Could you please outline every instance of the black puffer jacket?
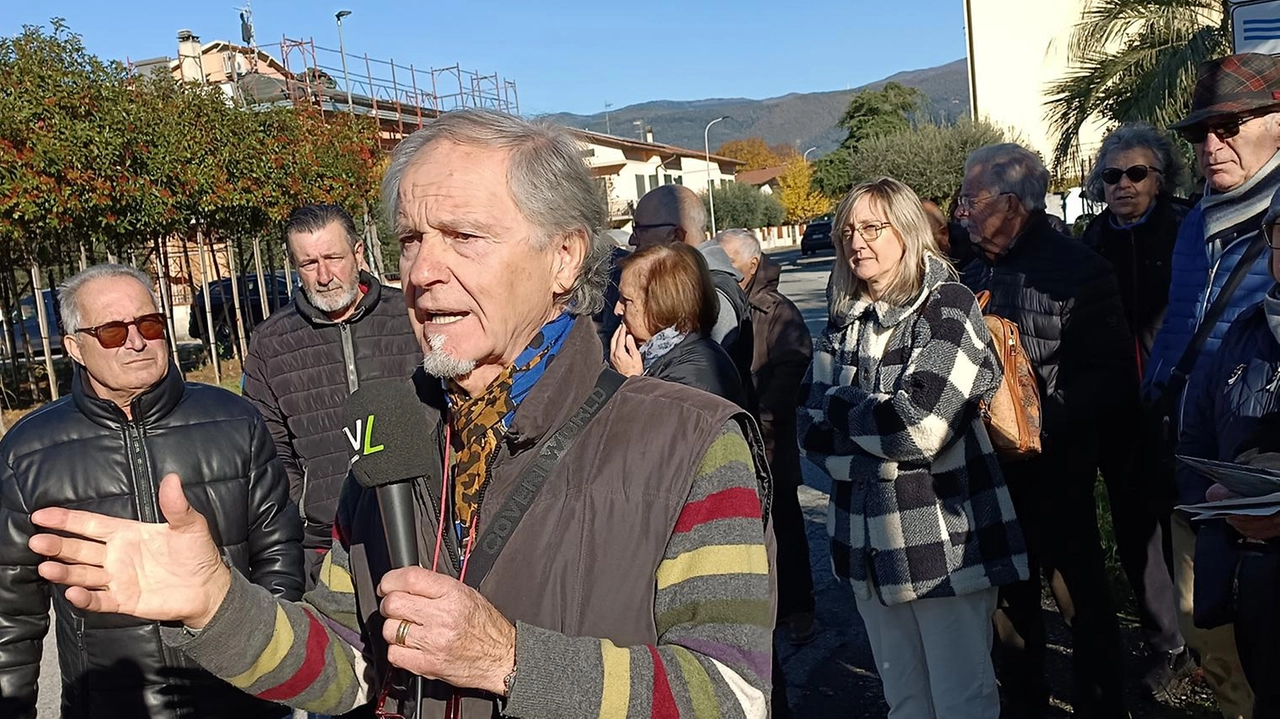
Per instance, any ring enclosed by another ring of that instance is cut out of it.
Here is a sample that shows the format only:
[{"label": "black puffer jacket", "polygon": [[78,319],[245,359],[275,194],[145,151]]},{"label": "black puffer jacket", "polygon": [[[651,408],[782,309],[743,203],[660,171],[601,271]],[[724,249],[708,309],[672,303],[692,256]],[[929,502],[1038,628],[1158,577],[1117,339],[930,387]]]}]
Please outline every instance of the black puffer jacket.
[{"label": "black puffer jacket", "polygon": [[697,333],[691,333],[674,347],[656,360],[645,370],[644,375],[673,382],[705,391],[733,402],[746,409],[747,396],[732,359],[719,343]]},{"label": "black puffer jacket", "polygon": [[255,329],[245,364],[244,394],[263,415],[288,474],[291,498],[297,503],[305,521],[304,547],[324,552],[332,545],[331,529],[341,488],[354,450],[343,431],[348,423],[345,406],[348,395],[366,380],[411,376],[423,358],[421,348],[411,329],[402,292],[379,284],[370,274],[361,273],[361,284],[367,290],[352,316],[338,324],[309,304],[303,291],[296,293],[293,302],[275,313]]},{"label": "black puffer jacket", "polygon": [[29,414],[0,440],[0,659],[0,715],[8,719],[32,719],[36,714],[36,689],[51,596],[57,616],[56,626],[63,687],[63,719],[193,719],[199,717],[278,718],[288,711],[246,696],[163,644],[158,624],[114,614],[99,614],[78,610],[37,574],[38,557],[26,547],[33,530],[29,515],[39,508],[60,506],[149,522],[163,522],[156,495],[161,478],[172,471],[182,477],[187,500],[206,518],[224,559],[248,578],[278,595],[295,601],[303,593],[301,525],[288,499],[287,481],[263,421],[248,403],[221,388],[185,383],[172,365],[164,381],[134,401],[131,422],[116,405],[94,397],[77,370],[72,395]]},{"label": "black puffer jacket", "polygon": [[1142,376],[1156,336],[1164,321],[1172,275],[1172,255],[1180,225],[1189,208],[1164,196],[1158,198],[1150,213],[1140,225],[1118,229],[1114,224],[1114,214],[1108,209],[1090,222],[1082,238],[1085,243],[1109,261],[1115,271],[1126,321],[1136,340],[1134,359],[1139,363],[1138,378]]},{"label": "black puffer jacket", "polygon": [[1027,226],[1006,254],[992,261],[981,252],[963,271],[962,280],[974,293],[988,289],[992,296],[986,311],[1018,323],[1024,349],[1035,368],[1041,393],[1043,419],[1042,428],[1045,455],[1069,452],[1080,467],[1089,465],[1096,451],[1096,421],[1115,409],[1133,383],[1133,352],[1114,273],[1109,263],[1080,242],[1060,234],[1051,227],[1042,211],[1030,216]]}]

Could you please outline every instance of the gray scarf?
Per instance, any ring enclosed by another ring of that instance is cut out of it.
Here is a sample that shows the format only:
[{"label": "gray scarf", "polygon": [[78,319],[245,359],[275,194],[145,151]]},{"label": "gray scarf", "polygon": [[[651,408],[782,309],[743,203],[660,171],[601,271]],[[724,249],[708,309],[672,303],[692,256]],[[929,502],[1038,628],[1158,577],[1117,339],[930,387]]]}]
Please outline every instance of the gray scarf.
[{"label": "gray scarf", "polygon": [[658,359],[665,355],[686,337],[687,333],[678,332],[674,326],[660,331],[639,347],[643,366],[647,370]]},{"label": "gray scarf", "polygon": [[1280,187],[1280,152],[1277,152],[1254,176],[1240,186],[1227,192],[1206,194],[1201,203],[1204,220],[1205,240],[1215,239],[1208,248],[1212,262],[1216,260],[1232,241],[1251,236],[1258,231],[1256,227],[1248,227],[1225,238],[1214,238],[1218,234],[1237,226],[1255,216],[1264,213],[1270,205],[1273,196]]}]

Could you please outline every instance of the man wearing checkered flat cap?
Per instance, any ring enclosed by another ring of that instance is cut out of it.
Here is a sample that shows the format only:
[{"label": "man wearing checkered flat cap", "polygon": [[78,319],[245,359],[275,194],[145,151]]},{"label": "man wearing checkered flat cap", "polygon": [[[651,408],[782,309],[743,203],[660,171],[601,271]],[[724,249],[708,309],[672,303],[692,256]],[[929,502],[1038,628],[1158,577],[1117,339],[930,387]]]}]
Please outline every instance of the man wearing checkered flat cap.
[{"label": "man wearing checkered flat cap", "polygon": [[[1164,451],[1153,451],[1145,463],[1151,475],[1166,487],[1176,485],[1179,504],[1203,502],[1210,483],[1174,466],[1173,453],[1195,453],[1197,438],[1180,429],[1178,420],[1208,388],[1203,386],[1222,338],[1239,313],[1260,302],[1273,283],[1262,223],[1280,182],[1280,58],[1254,53],[1227,56],[1201,64],[1188,116],[1171,126],[1193,145],[1200,173],[1204,176],[1203,198],[1182,223],[1172,257],[1172,277],[1167,314],[1154,343],[1144,380],[1144,396],[1156,410]],[[1187,519],[1175,511],[1172,521],[1174,567],[1183,633],[1191,647],[1199,652],[1202,666],[1226,717],[1249,717],[1252,698],[1240,668],[1232,627],[1231,597],[1238,538],[1222,520],[1198,523],[1194,535]]]}]

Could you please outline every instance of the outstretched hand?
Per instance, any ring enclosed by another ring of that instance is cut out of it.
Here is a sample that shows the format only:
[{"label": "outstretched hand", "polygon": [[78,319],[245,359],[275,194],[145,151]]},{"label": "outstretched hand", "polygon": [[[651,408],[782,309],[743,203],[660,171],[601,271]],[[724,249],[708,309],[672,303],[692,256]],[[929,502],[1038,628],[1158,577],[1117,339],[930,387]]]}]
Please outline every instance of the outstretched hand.
[{"label": "outstretched hand", "polygon": [[221,605],[230,585],[230,570],[221,560],[204,517],[194,510],[185,498],[178,475],[168,474],[159,486],[159,506],[167,524],[147,523],[55,507],[38,510],[31,517],[33,524],[77,537],[36,534],[27,542],[31,550],[50,559],[39,565],[39,574],[49,581],[67,586],[66,597],[77,608],[96,612],[125,614],[153,621],[179,621],[190,628],[203,628]]}]

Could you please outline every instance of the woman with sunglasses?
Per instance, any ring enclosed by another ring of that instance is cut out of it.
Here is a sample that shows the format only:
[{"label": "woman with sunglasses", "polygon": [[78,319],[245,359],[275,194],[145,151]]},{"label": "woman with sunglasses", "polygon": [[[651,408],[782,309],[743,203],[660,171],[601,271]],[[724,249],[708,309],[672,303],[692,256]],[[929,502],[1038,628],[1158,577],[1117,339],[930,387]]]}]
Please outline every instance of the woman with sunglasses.
[{"label": "woman with sunglasses", "polygon": [[1106,210],[1092,220],[1083,235],[1084,242],[1108,260],[1115,269],[1126,320],[1132,334],[1131,387],[1124,409],[1110,415],[1113,426],[1101,434],[1100,470],[1106,480],[1121,562],[1136,596],[1147,654],[1140,681],[1147,694],[1157,695],[1189,675],[1195,667],[1178,626],[1172,580],[1163,549],[1173,477],[1147,458],[1155,456],[1154,436],[1134,431],[1133,427],[1156,427],[1156,418],[1144,418],[1138,381],[1145,372],[1156,336],[1164,320],[1171,280],[1171,260],[1180,225],[1189,209],[1173,192],[1186,180],[1182,158],[1166,134],[1145,122],[1122,125],[1104,139],[1084,187],[1088,198],[1106,203]]},{"label": "woman with sunglasses", "polygon": [[979,402],[995,392],[1003,376],[976,300],[942,256],[916,193],[895,179],[885,178],[855,187],[840,204],[833,226],[838,235],[830,293],[828,328],[814,342],[814,356],[801,393],[806,399],[798,414],[798,433],[803,452],[834,478],[828,520],[833,570],[854,592],[893,717],[991,718],[1000,715],[1000,702],[990,652],[999,587],[1029,578],[1025,547],[1002,472],[981,417]]}]

